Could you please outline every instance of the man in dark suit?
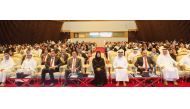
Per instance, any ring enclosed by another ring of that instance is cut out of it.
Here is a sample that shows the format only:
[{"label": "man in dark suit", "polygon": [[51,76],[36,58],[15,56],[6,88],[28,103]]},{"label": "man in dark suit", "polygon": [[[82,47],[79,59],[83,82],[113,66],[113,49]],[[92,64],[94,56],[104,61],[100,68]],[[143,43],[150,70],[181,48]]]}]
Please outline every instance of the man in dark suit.
[{"label": "man in dark suit", "polygon": [[78,74],[81,74],[82,63],[80,58],[77,57],[77,52],[75,51],[72,52],[72,56],[67,62],[67,67],[65,71],[65,75],[64,79],[65,79],[63,86],[67,86],[68,84],[68,80],[71,73],[76,73],[79,77],[80,75]]},{"label": "man in dark suit", "polygon": [[152,59],[152,58],[147,56],[147,51],[145,50],[142,51],[142,56],[138,58],[136,62],[135,63],[136,68],[137,66],[137,71],[140,72],[141,76],[145,77],[149,77],[149,73],[153,71],[153,69],[156,64]]},{"label": "man in dark suit", "polygon": [[62,64],[60,58],[56,57],[56,53],[55,50],[52,50],[51,53],[51,55],[47,60],[45,64],[45,67],[42,71],[41,78],[42,76],[41,85],[42,86],[46,85],[45,84],[44,81],[45,83],[45,79],[46,73],[49,73],[51,81],[50,87],[51,85],[51,87],[55,85],[54,80],[54,72],[58,72],[59,70],[59,68]]}]

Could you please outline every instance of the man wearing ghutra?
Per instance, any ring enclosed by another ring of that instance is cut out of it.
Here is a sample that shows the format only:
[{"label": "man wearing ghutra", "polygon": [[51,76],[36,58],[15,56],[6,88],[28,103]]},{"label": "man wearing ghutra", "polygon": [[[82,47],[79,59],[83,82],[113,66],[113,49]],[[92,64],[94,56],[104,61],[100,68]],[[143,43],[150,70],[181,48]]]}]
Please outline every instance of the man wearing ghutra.
[{"label": "man wearing ghutra", "polygon": [[165,85],[168,85],[168,81],[173,81],[174,85],[178,85],[177,81],[179,78],[179,72],[176,66],[177,66],[177,64],[175,60],[173,60],[168,51],[166,48],[163,48],[160,55],[158,56],[157,61],[157,65],[160,67],[163,74],[164,82]]},{"label": "man wearing ghutra", "polygon": [[113,64],[114,70],[115,68],[116,82],[117,82],[116,86],[119,86],[119,82],[122,81],[124,86],[126,86],[126,81],[130,81],[129,80],[127,72],[128,63],[126,58],[124,56],[124,51],[120,49],[118,52],[118,56],[114,59]]}]

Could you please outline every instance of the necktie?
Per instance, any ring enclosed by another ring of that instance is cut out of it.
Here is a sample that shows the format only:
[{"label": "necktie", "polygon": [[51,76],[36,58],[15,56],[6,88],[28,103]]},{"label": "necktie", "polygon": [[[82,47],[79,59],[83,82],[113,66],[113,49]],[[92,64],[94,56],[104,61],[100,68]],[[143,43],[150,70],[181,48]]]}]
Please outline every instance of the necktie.
[{"label": "necktie", "polygon": [[43,62],[47,61],[46,60],[46,56],[43,57]]},{"label": "necktie", "polygon": [[76,62],[76,60],[77,59],[73,58],[72,66],[72,70],[75,72],[74,70]]},{"label": "necktie", "polygon": [[144,57],[145,63],[145,71],[147,71],[148,67],[147,59],[148,58]]},{"label": "necktie", "polygon": [[51,67],[53,67],[54,58],[52,58],[50,64]]}]

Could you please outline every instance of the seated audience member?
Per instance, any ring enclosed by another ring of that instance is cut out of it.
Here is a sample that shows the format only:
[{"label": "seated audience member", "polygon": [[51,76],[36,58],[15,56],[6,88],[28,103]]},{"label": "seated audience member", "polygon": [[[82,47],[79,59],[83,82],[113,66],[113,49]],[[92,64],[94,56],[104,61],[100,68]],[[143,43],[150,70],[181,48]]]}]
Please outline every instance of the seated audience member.
[{"label": "seated audience member", "polygon": [[[25,58],[21,66],[21,68],[16,71],[16,77],[19,78],[24,78],[28,76],[33,74],[35,71],[36,66],[37,68],[37,63],[36,62],[32,57],[31,51],[30,53],[28,50]],[[17,85],[22,85],[18,83]],[[24,81],[19,81],[22,82]]]},{"label": "seated audience member", "polygon": [[42,62],[41,60],[41,65],[46,65],[44,64],[48,61],[47,60],[49,57],[49,55],[50,57],[49,52],[51,50],[45,49],[42,55],[41,54],[41,58]]},{"label": "seated audience member", "polygon": [[72,73],[73,74],[77,74],[79,77],[81,73],[82,64],[81,59],[77,57],[77,52],[75,51],[72,52],[72,56],[67,62],[67,69],[65,71],[65,75],[64,79],[65,79],[63,86],[67,86],[68,85],[68,81]]},{"label": "seated audience member", "polygon": [[178,52],[178,55],[182,55],[187,54],[188,50],[187,52],[187,49],[183,43],[180,43],[180,46],[177,52]]},{"label": "seated audience member", "polygon": [[171,57],[176,61],[177,54],[175,49],[170,49],[169,52]]},{"label": "seated audience member", "polygon": [[93,48],[91,53],[94,58],[96,53],[96,48]]},{"label": "seated audience member", "polygon": [[128,63],[125,57],[124,56],[124,51],[120,49],[118,52],[118,56],[116,57],[115,58],[113,62],[113,66],[115,71],[116,79],[116,83],[117,81],[116,86],[119,86],[120,81],[122,81],[124,86],[126,86],[126,81],[130,81],[129,80],[127,72]]},{"label": "seated audience member", "polygon": [[14,52],[13,48],[9,48],[9,54],[11,57],[14,56]]},{"label": "seated audience member", "polygon": [[139,48],[134,48],[132,53],[129,54],[128,59],[129,63],[134,63],[139,55],[140,55],[138,49]]},{"label": "seated audience member", "polygon": [[176,68],[177,64],[176,61],[171,57],[167,49],[166,48],[162,48],[164,49],[162,50],[160,55],[158,57],[157,61],[157,65],[160,67],[163,74],[164,82],[165,85],[168,85],[168,81],[173,81],[174,85],[178,85],[177,81],[179,78],[179,73],[177,67]]},{"label": "seated audience member", "polygon": [[156,49],[157,48],[152,48],[152,49],[149,55],[151,57],[158,56],[159,54]]},{"label": "seated audience member", "polygon": [[15,64],[12,58],[10,57],[9,52],[7,49],[4,53],[4,57],[0,64],[0,86],[5,86],[5,83],[7,75],[10,75],[13,67],[14,67]]},{"label": "seated audience member", "polygon": [[24,54],[22,60],[22,64],[23,62],[26,58],[27,54],[31,54],[32,56],[31,48],[26,48],[24,52],[23,50]]},{"label": "seated audience member", "polygon": [[135,63],[136,68],[137,66],[137,71],[140,72],[141,76],[144,77],[149,77],[150,75],[148,74],[153,73],[153,69],[156,64],[155,63],[152,59],[153,58],[148,57],[147,55],[147,51],[145,50],[142,51],[142,56],[138,58],[136,62]]},{"label": "seated audience member", "polygon": [[88,60],[88,57],[86,53],[88,52],[85,51],[81,51],[81,57],[83,57],[85,61],[84,63],[86,64]]},{"label": "seated audience member", "polygon": [[88,50],[87,57],[88,57],[85,64],[90,64],[91,61],[93,57],[92,56],[91,52],[89,51]]},{"label": "seated audience member", "polygon": [[52,50],[50,55],[47,60],[45,64],[45,68],[42,70],[41,79],[41,86],[45,86],[45,79],[46,73],[49,73],[51,82],[50,84],[50,88],[51,87],[55,85],[54,76],[54,72],[59,72],[59,68],[62,64],[61,60],[59,59],[61,58],[56,57],[56,53],[55,50]]},{"label": "seated audience member", "polygon": [[65,52],[67,51],[64,49],[61,50],[60,59],[62,63],[62,65],[66,65],[67,63],[68,57],[69,59],[69,54]]},{"label": "seated audience member", "polygon": [[107,83],[107,79],[105,67],[105,62],[103,58],[101,57],[101,53],[102,52],[98,51],[97,50],[95,58],[92,60],[92,63],[95,76],[94,80],[91,82],[97,86],[103,86]]},{"label": "seated audience member", "polygon": [[36,45],[32,51],[32,54],[36,57],[40,57],[42,53],[42,50],[41,50],[39,45]]}]

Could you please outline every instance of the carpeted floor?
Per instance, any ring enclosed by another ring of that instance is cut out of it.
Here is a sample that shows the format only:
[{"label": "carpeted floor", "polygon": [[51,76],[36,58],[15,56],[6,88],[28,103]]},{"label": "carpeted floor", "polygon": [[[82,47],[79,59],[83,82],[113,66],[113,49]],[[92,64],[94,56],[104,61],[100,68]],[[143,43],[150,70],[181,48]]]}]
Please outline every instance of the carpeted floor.
[{"label": "carpeted floor", "polygon": [[[190,87],[190,82],[179,82],[179,85],[177,86],[173,85],[172,81],[171,83],[169,82],[168,86],[166,86],[162,83],[160,82],[155,84],[153,85],[155,86],[149,86],[152,87]],[[97,87],[93,85],[91,84],[82,84],[78,86],[75,84],[70,84],[66,87]],[[136,84],[132,82],[128,82],[126,87],[148,87],[145,85],[140,85],[136,86]],[[26,87],[40,87],[40,84],[39,83],[35,83],[31,82],[31,86],[23,86]],[[116,86],[115,82],[111,83],[113,84],[109,83],[103,86],[104,87],[116,87]],[[16,87],[15,85],[8,83],[7,82],[6,87]],[[61,87],[63,86],[59,83],[56,83],[54,87]],[[49,82],[47,82],[45,86],[45,87],[49,87]],[[124,87],[121,83],[119,87]]]}]

